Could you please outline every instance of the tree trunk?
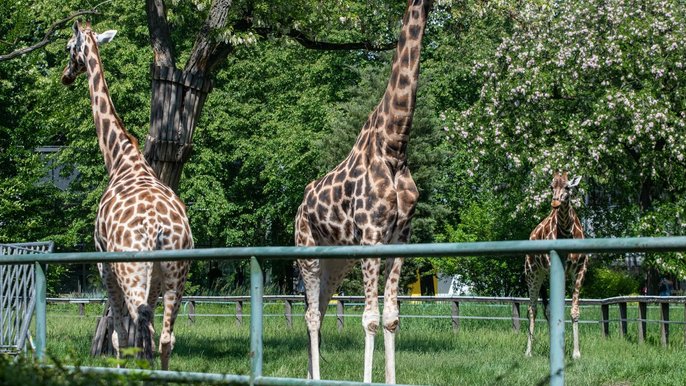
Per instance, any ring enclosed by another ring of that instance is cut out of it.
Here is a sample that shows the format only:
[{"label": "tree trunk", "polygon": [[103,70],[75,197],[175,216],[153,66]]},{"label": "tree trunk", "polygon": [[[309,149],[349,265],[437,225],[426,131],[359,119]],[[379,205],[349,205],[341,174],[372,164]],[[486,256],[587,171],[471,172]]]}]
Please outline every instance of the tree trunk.
[{"label": "tree trunk", "polygon": [[152,65],[151,69],[152,77],[152,88],[150,130],[145,144],[144,153],[146,160],[156,173],[159,179],[178,193],[179,182],[183,166],[190,156],[192,148],[192,137],[205,101],[212,87],[212,80],[202,74],[179,70],[173,67]]}]

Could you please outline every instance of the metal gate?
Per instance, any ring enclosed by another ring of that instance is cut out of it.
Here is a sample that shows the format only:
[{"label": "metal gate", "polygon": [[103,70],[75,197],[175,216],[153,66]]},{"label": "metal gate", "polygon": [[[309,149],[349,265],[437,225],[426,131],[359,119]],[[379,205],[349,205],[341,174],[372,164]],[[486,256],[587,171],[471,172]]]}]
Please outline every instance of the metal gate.
[{"label": "metal gate", "polygon": [[[17,354],[26,350],[26,343],[27,339],[31,342],[29,327],[36,303],[35,264],[16,264],[14,265],[0,265],[0,353]],[[19,255],[53,253],[54,242],[45,242],[26,243],[16,244],[0,244],[0,255]]]}]

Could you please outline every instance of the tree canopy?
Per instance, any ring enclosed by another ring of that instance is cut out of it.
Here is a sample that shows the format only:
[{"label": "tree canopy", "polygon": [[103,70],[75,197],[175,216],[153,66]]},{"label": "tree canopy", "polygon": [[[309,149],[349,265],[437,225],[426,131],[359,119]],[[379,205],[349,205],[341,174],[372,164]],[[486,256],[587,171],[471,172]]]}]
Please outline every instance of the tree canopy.
[{"label": "tree canopy", "polygon": [[[207,67],[214,81],[193,136],[193,150],[180,178],[179,195],[187,203],[196,246],[293,245],[293,219],[306,184],[335,166],[349,150],[367,115],[381,96],[389,73],[390,53],[404,9],[404,2],[340,0],[323,7],[315,1],[286,2],[225,0],[163,1],[64,2],[0,0],[0,56],[48,41],[44,46],[0,63],[0,243],[53,239],[61,250],[92,250],[92,230],[97,204],[108,181],[96,141],[84,78],[68,89],[58,82],[66,57],[64,46],[70,35],[69,22],[49,33],[49,27],[81,10],[98,11],[90,16],[95,30],[117,29],[117,38],[100,50],[113,102],[127,129],[144,143],[150,124],[150,66],[166,56],[176,67]],[[685,228],[684,64],[686,8],[680,1],[497,1],[456,0],[435,2],[428,24],[422,54],[417,108],[409,148],[409,164],[421,194],[413,226],[413,242],[525,239],[549,209],[548,184],[556,168],[583,176],[576,206],[589,237],[683,235]],[[479,293],[522,294],[523,256],[505,256],[497,258],[437,259],[414,260],[405,266],[409,281],[417,270],[458,274]],[[241,281],[241,264],[195,264],[191,280],[197,291],[227,291]],[[644,267],[686,278],[686,263],[682,254],[646,255]],[[167,32],[153,33],[146,6],[166,11]],[[290,263],[274,264],[275,279],[282,292],[290,289]],[[212,52],[207,62],[192,62],[202,43]],[[615,257],[592,260],[591,269],[614,265]],[[207,272],[214,267],[224,274],[218,281],[209,280]],[[167,45],[155,46],[155,36],[167,39]],[[212,17],[219,6],[227,12]]]}]

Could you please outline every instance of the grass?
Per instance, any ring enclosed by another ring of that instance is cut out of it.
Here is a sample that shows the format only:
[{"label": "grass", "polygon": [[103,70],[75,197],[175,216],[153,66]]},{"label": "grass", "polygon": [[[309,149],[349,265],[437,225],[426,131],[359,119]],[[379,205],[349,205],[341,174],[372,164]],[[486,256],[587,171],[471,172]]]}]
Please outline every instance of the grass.
[{"label": "grass", "polygon": [[[403,318],[396,340],[396,361],[397,381],[401,383],[439,385],[520,385],[547,384],[549,368],[547,327],[545,323],[538,323],[533,358],[525,358],[523,354],[526,343],[525,322],[520,332],[514,332],[509,320],[488,321],[468,319],[461,321],[459,332],[453,332],[450,318]],[[610,338],[602,337],[599,323],[580,324],[582,359],[571,360],[571,326],[566,327],[566,383],[572,385],[662,385],[681,384],[686,377],[683,324],[672,325],[669,345],[663,348],[659,342],[659,323],[648,323],[648,340],[642,344],[637,344],[636,323],[632,322],[626,338],[618,337],[617,323],[612,324]],[[245,305],[243,325],[238,327],[234,317],[197,316],[194,324],[181,315],[176,324],[176,344],[171,360],[172,370],[242,374],[249,373],[249,305]],[[85,317],[78,316],[75,305],[62,304],[48,306],[48,354],[66,364],[78,364],[92,366],[113,366],[113,359],[89,357],[90,344],[96,321],[102,310],[101,305],[88,305]],[[322,332],[322,376],[326,379],[362,381],[363,331],[359,325],[361,308],[354,306],[346,308],[346,325],[343,332],[338,332],[335,318],[326,318]],[[264,318],[264,360],[263,373],[268,376],[305,378],[307,364],[307,344],[306,329],[302,316],[293,316],[293,329],[288,330],[283,315]],[[494,306],[465,303],[460,308],[461,316],[510,316],[510,306]],[[402,304],[401,314],[448,316],[450,312],[449,304]],[[375,382],[383,382],[384,367],[382,334],[377,335],[373,374]],[[236,311],[232,305],[198,304],[195,312],[199,314],[231,314]],[[582,320],[600,320],[600,309],[595,307],[584,307],[582,311]],[[267,304],[264,314],[282,315],[283,305]],[[671,314],[672,320],[683,321],[683,306],[674,305]],[[659,319],[659,309],[650,307],[647,319]],[[629,307],[629,318],[636,318],[636,307]],[[609,319],[618,319],[618,311],[613,308]],[[302,306],[294,305],[293,313],[303,313]],[[161,320],[156,316],[156,326]]]}]

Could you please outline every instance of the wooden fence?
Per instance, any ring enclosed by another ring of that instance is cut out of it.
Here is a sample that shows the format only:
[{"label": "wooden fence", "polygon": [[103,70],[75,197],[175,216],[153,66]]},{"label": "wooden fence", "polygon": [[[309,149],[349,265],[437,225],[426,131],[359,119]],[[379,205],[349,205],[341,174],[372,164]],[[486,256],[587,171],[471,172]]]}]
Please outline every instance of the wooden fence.
[{"label": "wooden fence", "polygon": [[[653,321],[648,319],[648,304],[656,304],[660,309],[659,318],[656,322],[660,324],[660,342],[666,346],[669,342],[670,324],[684,324],[684,342],[686,346],[686,296],[623,296],[603,299],[580,299],[580,305],[600,306],[601,320],[581,322],[595,322],[599,324],[602,336],[610,336],[610,322],[618,322],[618,331],[621,337],[627,337],[628,322],[635,322],[637,326],[638,343],[645,342],[647,333],[647,323]],[[406,302],[417,302],[450,303],[451,309],[450,317],[453,330],[457,332],[460,327],[460,321],[465,318],[460,315],[460,304],[468,303],[511,304],[511,325],[514,331],[521,331],[521,320],[527,320],[526,309],[528,298],[514,297],[450,296],[398,296],[399,304]],[[237,324],[242,325],[244,316],[243,305],[250,302],[250,296],[185,296],[184,300],[189,320],[194,321],[197,315],[195,309],[197,303],[234,303],[236,308],[235,317]],[[283,302],[284,306],[283,314],[288,328],[292,328],[293,308],[294,303],[304,303],[304,297],[296,295],[264,295],[264,302],[278,303]],[[343,330],[345,323],[345,305],[364,303],[364,296],[334,296],[332,300],[336,306],[336,318],[339,331]],[[47,303],[68,303],[78,305],[78,312],[81,316],[85,315],[85,304],[94,303],[105,303],[107,299],[71,298],[47,298]],[[670,321],[670,308],[672,304],[684,304],[684,321]],[[630,305],[638,308],[638,319],[628,319],[628,309]],[[618,306],[619,319],[610,320],[610,306]],[[468,318],[489,320],[496,318],[485,316]],[[566,304],[571,304],[571,299],[566,299]],[[522,315],[522,304],[524,309]]]}]

